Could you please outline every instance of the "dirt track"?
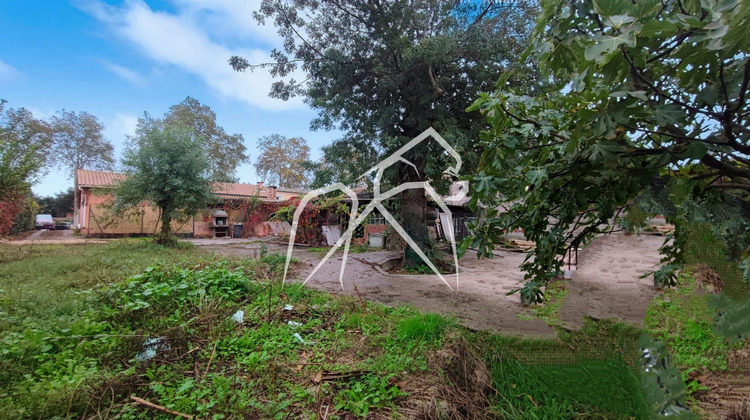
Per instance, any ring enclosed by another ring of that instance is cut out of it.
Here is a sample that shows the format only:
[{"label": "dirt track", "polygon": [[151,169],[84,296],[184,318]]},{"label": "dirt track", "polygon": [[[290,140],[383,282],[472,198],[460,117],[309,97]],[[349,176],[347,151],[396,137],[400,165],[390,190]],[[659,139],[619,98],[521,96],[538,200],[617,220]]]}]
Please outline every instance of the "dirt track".
[{"label": "dirt track", "polygon": [[99,243],[107,243],[103,240],[96,240],[73,236],[73,230],[37,230],[21,239],[4,241],[5,244],[18,245],[26,245],[45,244],[49,245],[56,244],[76,244]]},{"label": "dirt track", "polygon": [[585,315],[600,319],[615,318],[634,324],[642,325],[648,305],[655,292],[652,276],[640,279],[640,275],[658,269],[660,257],[658,250],[665,237],[645,235],[640,236],[618,233],[613,235],[599,237],[579,254],[579,267],[567,285],[569,292],[560,311],[560,320],[569,326],[578,327],[582,325]]},{"label": "dirt track", "polygon": [[[393,275],[380,273],[372,266],[398,254],[393,252],[379,251],[350,255],[345,271],[343,292],[339,284],[339,272],[342,254],[338,251],[307,284],[313,288],[350,295],[356,294],[352,285],[356,284],[363,298],[379,301],[389,305],[411,305],[423,310],[455,316],[462,324],[474,329],[499,331],[508,334],[539,337],[554,337],[554,331],[540,320],[520,320],[517,316],[522,310],[518,295],[505,296],[507,292],[524,284],[523,275],[518,268],[526,255],[522,253],[496,251],[496,258],[479,260],[471,251],[459,262],[462,269],[458,291],[451,291],[436,275]],[[662,237],[615,234],[597,239],[579,254],[579,270],[574,272],[567,285],[570,291],[560,312],[561,320],[572,327],[581,326],[584,315],[600,318],[617,318],[631,323],[642,324],[649,301],[654,292],[651,278],[639,279],[642,274],[655,268],[659,262],[658,248],[664,242]],[[248,257],[256,257],[261,243],[243,243],[231,245],[219,242],[205,241],[197,244],[216,253]],[[303,281],[321,259],[321,254],[299,247],[294,249],[294,256],[304,264],[294,281]],[[280,245],[268,244],[269,251],[285,252],[286,248]],[[445,277],[455,287],[455,278]]]}]

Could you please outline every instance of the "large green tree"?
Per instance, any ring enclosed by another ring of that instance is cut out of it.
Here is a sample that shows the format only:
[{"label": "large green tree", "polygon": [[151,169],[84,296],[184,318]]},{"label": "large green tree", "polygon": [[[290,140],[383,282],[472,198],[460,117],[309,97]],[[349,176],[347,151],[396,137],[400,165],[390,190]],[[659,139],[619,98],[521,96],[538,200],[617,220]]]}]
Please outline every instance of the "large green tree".
[{"label": "large green tree", "polygon": [[[52,160],[61,168],[67,170],[74,179],[74,185],[77,185],[77,169],[112,170],[115,161],[113,144],[103,135],[104,127],[96,117],[86,112],[67,111],[63,109],[51,118],[50,122],[53,133],[53,149],[50,155]],[[78,190],[74,188],[74,220],[77,220],[78,202]]]},{"label": "large green tree", "polygon": [[261,137],[258,141],[257,146],[260,153],[255,164],[257,173],[263,179],[273,185],[290,188],[303,188],[309,185],[306,163],[309,159],[310,149],[303,137],[296,137],[289,138],[277,134]]},{"label": "large green tree", "polygon": [[[240,57],[231,57],[230,64],[237,70],[270,67],[272,75],[283,78],[273,85],[271,96],[284,99],[300,94],[319,114],[311,125],[313,129],[340,129],[346,133],[344,138],[325,149],[324,164],[327,168],[346,167],[346,172],[331,177],[350,183],[376,163],[376,159],[350,159],[346,149],[360,141],[366,155],[375,150],[379,158],[387,156],[429,127],[433,127],[457,149],[467,163],[471,163],[480,151],[473,141],[481,124],[478,116],[463,112],[480,92],[491,89],[501,74],[510,74],[509,83],[528,86],[536,74],[532,67],[518,61],[532,27],[535,9],[520,2],[478,2],[430,0],[401,0],[385,2],[306,1],[264,0],[254,16],[260,23],[271,20],[284,40],[284,51],[272,50],[273,63],[255,65]],[[447,185],[443,172],[450,164],[441,148],[432,143],[410,151],[405,157],[412,165],[398,164],[387,180],[391,185],[429,180],[441,188]],[[404,191],[401,198],[402,225],[422,248],[427,244],[427,233],[425,224],[426,202],[424,189]],[[306,74],[306,80],[283,79],[298,69]],[[419,258],[407,249],[406,262],[411,265],[419,263]],[[363,165],[358,168],[351,168],[353,163]]]},{"label": "large green tree", "polygon": [[[551,82],[550,88],[538,96],[506,85],[502,77],[497,91],[482,95],[470,109],[482,111],[490,126],[481,136],[485,150],[473,182],[473,204],[485,213],[472,238],[463,245],[476,247],[487,256],[503,232],[519,228],[537,244],[523,265],[529,282],[522,291],[522,301],[541,298],[541,288],[560,270],[562,254],[593,235],[612,230],[616,218],[631,208],[630,217],[643,212],[629,207],[647,195],[659,201],[676,229],[674,239],[662,249],[669,264],[655,274],[656,282],[667,283],[684,260],[690,223],[717,224],[722,210],[733,209],[738,218],[750,202],[750,137],[748,96],[750,75],[749,3],[738,1],[660,0],[618,1],[544,0],[530,52]],[[741,256],[748,250],[748,235],[724,236],[740,242]]]},{"label": "large green tree", "polygon": [[117,187],[114,208],[115,214],[123,214],[136,207],[144,200],[153,204],[160,210],[161,226],[157,242],[166,245],[174,243],[170,224],[174,220],[184,220],[207,206],[213,195],[210,174],[210,163],[204,151],[204,142],[190,127],[167,125],[165,126],[153,126],[139,133],[126,151],[122,163],[127,176]]},{"label": "large green tree", "polygon": [[33,184],[35,184],[44,173],[51,146],[51,131],[49,125],[43,121],[35,118],[30,111],[23,108],[17,109],[5,108],[6,101],[0,100],[0,200],[10,195],[25,194]]},{"label": "large green tree", "polygon": [[213,180],[223,182],[235,180],[237,167],[248,160],[247,150],[244,144],[244,137],[240,134],[230,134],[217,124],[215,112],[209,106],[201,104],[198,100],[187,96],[181,103],[171,106],[168,111],[161,120],[154,119],[145,114],[139,122],[139,127],[151,124],[172,125],[180,124],[192,128],[197,136],[203,139],[204,151],[208,158],[210,166],[210,175]]},{"label": "large green tree", "polygon": [[5,108],[6,101],[0,99],[0,236],[8,234],[25,202],[24,197],[30,197],[30,187],[37,182],[44,173],[51,146],[51,132],[48,124],[33,117],[31,112],[23,108],[17,109]]}]

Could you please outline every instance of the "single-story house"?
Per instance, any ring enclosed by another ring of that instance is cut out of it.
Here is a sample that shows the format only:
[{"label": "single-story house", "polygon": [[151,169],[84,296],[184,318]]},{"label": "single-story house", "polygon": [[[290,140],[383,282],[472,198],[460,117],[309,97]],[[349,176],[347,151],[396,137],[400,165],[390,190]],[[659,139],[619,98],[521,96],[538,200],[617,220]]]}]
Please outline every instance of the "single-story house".
[{"label": "single-story house", "polygon": [[[126,217],[113,217],[108,211],[108,206],[111,202],[113,190],[118,182],[125,178],[124,174],[100,171],[76,170],[76,187],[79,193],[78,212],[78,219],[73,223],[86,236],[135,235],[146,235],[158,232],[160,223],[158,209],[144,202],[139,211]],[[262,202],[279,202],[276,198],[276,189],[272,187],[266,188],[261,181],[257,185],[238,183],[214,183],[214,190],[219,200],[213,207],[218,208],[227,207],[225,203],[233,203],[224,223],[241,222],[239,212],[242,206],[237,204],[250,201],[256,197]],[[210,237],[215,235],[212,207],[182,223],[173,222],[174,233],[192,236],[203,236]],[[266,221],[259,219],[259,224]]]}]

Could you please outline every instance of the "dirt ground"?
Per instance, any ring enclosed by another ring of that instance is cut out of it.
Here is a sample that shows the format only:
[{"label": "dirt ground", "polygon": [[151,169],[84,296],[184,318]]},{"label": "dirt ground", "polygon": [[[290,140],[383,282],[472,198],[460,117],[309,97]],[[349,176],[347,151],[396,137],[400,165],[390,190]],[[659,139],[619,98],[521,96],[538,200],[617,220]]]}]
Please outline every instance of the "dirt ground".
[{"label": "dirt ground", "polygon": [[73,230],[48,230],[44,229],[34,231],[27,235],[23,235],[22,237],[2,242],[7,244],[16,245],[52,244],[82,243],[106,243],[106,241],[73,236]]},{"label": "dirt ground", "polygon": [[[452,290],[435,275],[404,275],[388,274],[374,267],[388,259],[399,256],[399,252],[381,251],[361,253],[350,253],[345,269],[343,291],[338,281],[343,252],[339,251],[306,283],[311,287],[337,294],[356,295],[354,284],[364,299],[378,301],[388,305],[410,305],[422,310],[453,316],[462,324],[472,329],[497,331],[505,334],[529,337],[554,337],[554,330],[538,319],[519,319],[518,315],[523,309],[516,294],[507,297],[506,293],[523,285],[523,274],[519,268],[525,257],[525,253],[497,250],[494,258],[478,260],[474,251],[469,251],[460,262],[459,282],[457,290]],[[652,277],[640,279],[641,275],[658,267],[659,259],[658,248],[663,244],[663,236],[614,234],[598,238],[579,253],[578,269],[572,272],[571,279],[564,280],[569,291],[560,311],[560,321],[571,329],[582,326],[585,315],[600,319],[613,318],[642,326],[649,301],[655,292]],[[286,244],[279,239],[241,239],[220,238],[190,240],[197,246],[220,255],[231,255],[245,257],[258,257],[262,243],[271,252],[286,253]],[[107,241],[74,237],[71,230],[49,231],[36,231],[21,239],[6,242],[10,244],[103,243]],[[301,261],[290,282],[303,282],[323,257],[322,252],[311,252],[305,247],[295,247],[293,257]],[[456,289],[456,275],[444,275],[450,285]]]},{"label": "dirt ground", "polygon": [[[516,294],[507,296],[507,292],[523,285],[524,279],[519,267],[526,254],[497,250],[495,258],[478,260],[473,252],[469,251],[460,262],[459,286],[457,291],[452,291],[435,275],[394,275],[380,272],[373,267],[390,258],[398,256],[396,252],[382,251],[351,254],[346,265],[343,291],[338,281],[343,254],[339,251],[307,282],[310,287],[335,293],[355,295],[354,284],[364,299],[374,300],[390,305],[411,305],[422,310],[454,316],[462,324],[472,329],[497,331],[505,334],[529,337],[554,337],[554,330],[538,319],[528,320],[519,319],[518,315],[523,309]],[[654,293],[651,278],[639,279],[641,275],[656,268],[659,263],[658,249],[663,242],[663,237],[615,233],[597,239],[579,253],[579,268],[565,284],[570,291],[560,311],[561,321],[574,328],[582,325],[584,316],[599,318],[615,318],[631,323],[642,325],[650,298]],[[195,244],[219,254],[249,257],[257,256],[261,245],[260,241],[233,242],[226,240],[196,240]],[[322,258],[322,252],[310,252],[305,247],[295,247],[293,256],[302,262],[293,281],[302,282]],[[286,252],[286,247],[279,242],[266,242],[269,252]],[[455,288],[455,276],[446,275],[446,279]]]},{"label": "dirt ground", "polygon": [[656,291],[653,287],[653,277],[639,278],[642,274],[653,271],[659,267],[660,256],[657,251],[664,241],[664,237],[648,235],[627,235],[623,233],[616,233],[611,235],[599,237],[579,253],[578,270],[573,273],[572,280],[567,283],[568,294],[560,311],[559,320],[570,327],[580,327],[583,323],[585,315],[598,319],[615,318],[634,324],[642,325],[650,301]]}]

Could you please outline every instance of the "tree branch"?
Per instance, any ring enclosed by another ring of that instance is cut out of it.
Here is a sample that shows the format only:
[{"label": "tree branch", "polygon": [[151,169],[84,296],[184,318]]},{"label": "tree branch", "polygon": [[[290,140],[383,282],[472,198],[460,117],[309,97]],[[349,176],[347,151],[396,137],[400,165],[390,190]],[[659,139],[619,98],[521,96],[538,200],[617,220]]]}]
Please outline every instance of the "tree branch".
[{"label": "tree branch", "polygon": [[650,89],[655,93],[663,98],[687,109],[693,112],[709,116],[720,121],[721,117],[718,114],[695,107],[680,100],[674,98],[667,94],[655,85],[641,73],[640,69],[635,65],[632,59],[627,52],[627,50],[624,45],[620,47],[622,53],[635,75]]},{"label": "tree branch", "polygon": [[722,183],[724,184],[720,184],[712,185],[716,188],[722,190],[737,190],[750,191],[750,184],[734,183]]},{"label": "tree branch", "polygon": [[[529,123],[533,125],[537,128],[541,127],[538,122],[531,120],[519,117],[510,112],[502,103],[503,102],[498,102],[499,105],[504,112],[509,115],[513,118],[519,121]],[[550,132],[550,136],[551,135],[563,141],[568,141],[569,139],[555,132]]]},{"label": "tree branch", "polygon": [[734,165],[724,162],[722,162],[710,155],[706,154],[701,160],[701,162],[708,166],[718,170],[725,175],[733,177],[738,177],[743,178],[750,179],[750,170],[744,169]]},{"label": "tree branch", "polygon": [[672,52],[683,43],[685,39],[691,35],[695,30],[691,28],[690,30],[686,32],[675,38],[675,44],[669,47],[665,50],[657,55],[647,60],[648,64],[659,60]]}]

